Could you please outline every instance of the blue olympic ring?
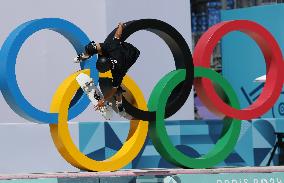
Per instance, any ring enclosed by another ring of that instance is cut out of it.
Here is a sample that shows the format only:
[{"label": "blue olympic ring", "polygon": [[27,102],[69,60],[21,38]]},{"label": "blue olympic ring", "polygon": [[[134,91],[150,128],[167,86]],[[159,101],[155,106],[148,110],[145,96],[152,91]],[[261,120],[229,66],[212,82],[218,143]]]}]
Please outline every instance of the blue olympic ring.
[{"label": "blue olympic ring", "polygon": [[[57,123],[58,113],[53,113],[45,112],[38,109],[31,105],[25,98],[19,88],[16,78],[15,69],[16,59],[20,49],[29,36],[40,30],[46,29],[54,31],[60,34],[66,38],[73,46],[77,53],[82,53],[86,44],[90,42],[89,38],[86,35],[80,28],[70,22],[62,19],[56,18],[43,18],[29,21],[19,26],[13,31],[12,31],[8,37],[5,41],[1,49],[0,54],[0,88],[3,95],[6,101],[13,111],[24,118],[28,120],[40,123]],[[90,101],[86,95],[79,95],[75,100],[69,110],[69,120],[77,116],[86,109]],[[97,85],[98,80],[98,74],[97,70],[91,68],[95,68],[97,57],[94,57],[85,62],[80,65],[81,69],[85,69],[89,68],[91,71],[91,76]]]}]

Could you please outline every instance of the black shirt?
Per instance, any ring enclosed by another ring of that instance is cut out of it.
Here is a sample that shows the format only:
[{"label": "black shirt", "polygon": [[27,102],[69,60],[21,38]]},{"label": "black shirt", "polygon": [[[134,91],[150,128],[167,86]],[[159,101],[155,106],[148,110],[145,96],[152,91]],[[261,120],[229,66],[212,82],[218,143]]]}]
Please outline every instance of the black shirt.
[{"label": "black shirt", "polygon": [[128,70],[135,62],[139,56],[140,52],[138,49],[131,44],[126,42],[122,42],[118,39],[114,38],[110,39],[107,39],[102,45],[101,43],[102,52],[103,56],[109,57],[113,64],[113,66],[111,70],[113,78],[113,81],[112,86],[117,88],[121,85],[123,78],[126,74]]}]

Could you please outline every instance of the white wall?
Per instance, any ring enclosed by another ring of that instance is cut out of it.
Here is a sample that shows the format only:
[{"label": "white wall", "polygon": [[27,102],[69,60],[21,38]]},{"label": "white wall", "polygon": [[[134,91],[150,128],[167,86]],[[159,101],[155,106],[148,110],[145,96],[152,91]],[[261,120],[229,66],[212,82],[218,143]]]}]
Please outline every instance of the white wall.
[{"label": "white wall", "polygon": [[[12,30],[22,23],[32,19],[48,17],[56,17],[65,19],[72,22],[78,26],[88,35],[91,40],[102,42],[106,36],[120,21],[124,21],[143,18],[155,18],[160,19],[172,25],[183,35],[191,48],[190,7],[190,0],[173,1],[167,0],[157,0],[153,1],[147,0],[122,0],[118,1],[114,0],[89,0],[85,1],[67,0],[51,0],[47,1],[29,0],[20,1],[16,0],[10,0],[8,1],[3,1],[0,10],[0,47]],[[73,63],[73,59],[76,55],[75,51],[69,43],[61,36],[54,32],[48,31],[42,31],[35,34],[29,39],[25,43],[18,56],[16,68],[17,81],[25,97],[36,107],[45,111],[49,111],[49,106],[54,92],[61,82],[68,76],[79,69],[78,65]],[[6,103],[1,93],[0,95],[0,174],[5,173],[22,172],[73,171],[77,170],[68,164],[59,154],[55,148],[49,133],[49,129],[48,125],[41,125],[33,124],[16,115],[9,107]],[[174,69],[174,62],[171,54],[166,45],[155,35],[149,32],[140,31],[128,39],[141,50],[141,55],[138,62],[129,73],[139,85],[148,99],[150,93],[156,82],[165,74]],[[171,119],[193,119],[193,97],[191,96],[186,105],[175,115]],[[92,108],[90,107],[73,121],[96,121],[103,119],[96,116]],[[78,143],[78,132],[75,123],[70,128],[73,134],[75,143]]]}]

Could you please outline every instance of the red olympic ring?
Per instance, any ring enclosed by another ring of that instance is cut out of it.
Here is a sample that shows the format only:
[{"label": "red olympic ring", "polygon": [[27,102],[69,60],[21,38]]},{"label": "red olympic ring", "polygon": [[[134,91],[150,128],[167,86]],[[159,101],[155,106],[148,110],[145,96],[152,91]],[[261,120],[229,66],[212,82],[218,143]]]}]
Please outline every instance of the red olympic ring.
[{"label": "red olympic ring", "polygon": [[224,36],[230,32],[235,31],[240,31],[250,36],[259,46],[265,58],[267,79],[261,94],[256,101],[245,109],[236,109],[227,105],[227,104],[222,101],[214,89],[212,82],[208,79],[204,78],[199,78],[195,79],[194,84],[198,95],[208,108],[218,114],[224,115],[241,120],[247,120],[259,117],[271,108],[277,100],[281,92],[284,78],[283,59],[281,50],[277,42],[271,34],[270,32],[260,25],[254,22],[246,20],[236,20],[234,21],[222,22],[211,27],[205,32],[196,45],[193,56],[194,64],[196,66],[200,66],[210,68],[210,58],[214,48],[221,39]]}]

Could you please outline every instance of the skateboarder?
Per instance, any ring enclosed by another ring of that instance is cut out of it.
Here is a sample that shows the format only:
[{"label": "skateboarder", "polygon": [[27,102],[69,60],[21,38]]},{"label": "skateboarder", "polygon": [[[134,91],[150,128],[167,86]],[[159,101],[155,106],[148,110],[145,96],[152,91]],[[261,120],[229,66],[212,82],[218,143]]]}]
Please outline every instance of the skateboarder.
[{"label": "skateboarder", "polygon": [[124,91],[121,86],[123,78],[126,74],[129,69],[136,61],[139,56],[140,52],[138,49],[131,44],[120,40],[124,26],[122,23],[119,23],[118,27],[113,38],[106,39],[104,43],[96,43],[93,41],[89,43],[89,44],[85,46],[85,52],[79,55],[75,58],[75,62],[80,62],[85,60],[89,58],[95,54],[98,54],[98,59],[96,64],[96,68],[97,68],[99,72],[103,73],[111,70],[112,76],[113,77],[112,82],[112,87],[110,91],[104,95],[104,99],[100,100],[97,106],[95,106],[96,110],[97,110],[104,106],[105,101],[106,101],[112,97],[115,97],[117,109],[122,116],[124,112],[125,113],[124,109],[122,105],[122,94]]}]

